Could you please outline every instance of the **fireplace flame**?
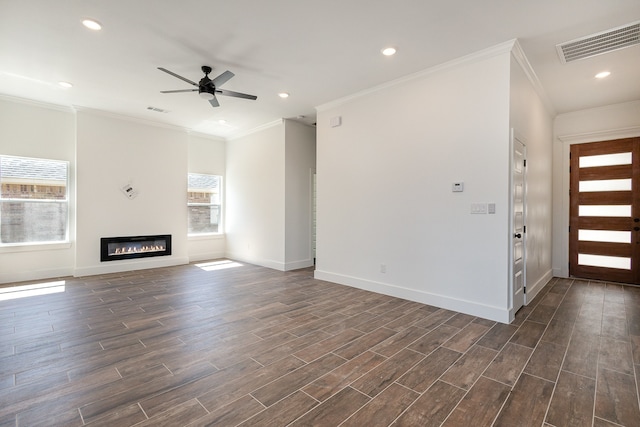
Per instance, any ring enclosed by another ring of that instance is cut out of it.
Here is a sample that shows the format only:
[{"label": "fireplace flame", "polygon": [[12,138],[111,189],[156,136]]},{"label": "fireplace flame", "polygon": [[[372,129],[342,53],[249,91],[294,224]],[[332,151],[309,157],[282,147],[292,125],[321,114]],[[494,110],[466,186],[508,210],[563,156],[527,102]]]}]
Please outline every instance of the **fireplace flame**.
[{"label": "fireplace flame", "polygon": [[137,253],[152,252],[165,251],[165,247],[161,245],[146,245],[141,247],[131,246],[121,247],[115,248],[115,251],[110,255],[115,255],[128,254]]}]

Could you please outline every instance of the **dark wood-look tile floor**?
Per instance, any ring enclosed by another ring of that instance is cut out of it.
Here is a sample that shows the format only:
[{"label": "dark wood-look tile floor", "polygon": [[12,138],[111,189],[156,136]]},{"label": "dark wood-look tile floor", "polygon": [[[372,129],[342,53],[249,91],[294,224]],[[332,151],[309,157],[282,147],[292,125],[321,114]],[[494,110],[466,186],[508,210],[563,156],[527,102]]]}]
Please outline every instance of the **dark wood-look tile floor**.
[{"label": "dark wood-look tile floor", "polygon": [[640,288],[606,283],[553,278],[532,304],[521,309],[510,326],[443,309],[316,280],[311,269],[284,273],[250,265],[212,262],[204,266],[191,265],[81,278],[64,278],[64,292],[0,301],[0,426],[438,426],[640,426],[638,388],[640,373]]}]

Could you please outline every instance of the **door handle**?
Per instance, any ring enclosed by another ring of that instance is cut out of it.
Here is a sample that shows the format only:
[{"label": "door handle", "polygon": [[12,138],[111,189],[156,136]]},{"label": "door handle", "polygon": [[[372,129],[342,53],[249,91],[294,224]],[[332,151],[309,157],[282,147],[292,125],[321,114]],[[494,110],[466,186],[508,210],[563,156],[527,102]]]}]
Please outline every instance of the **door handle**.
[{"label": "door handle", "polygon": [[516,233],[515,235],[514,233],[514,238],[522,238],[522,234],[520,233]]},{"label": "door handle", "polygon": [[640,222],[640,218],[634,218],[634,222],[637,222],[635,223]]},{"label": "door handle", "polygon": [[638,226],[634,227],[634,231],[640,231],[640,227],[636,227]]}]

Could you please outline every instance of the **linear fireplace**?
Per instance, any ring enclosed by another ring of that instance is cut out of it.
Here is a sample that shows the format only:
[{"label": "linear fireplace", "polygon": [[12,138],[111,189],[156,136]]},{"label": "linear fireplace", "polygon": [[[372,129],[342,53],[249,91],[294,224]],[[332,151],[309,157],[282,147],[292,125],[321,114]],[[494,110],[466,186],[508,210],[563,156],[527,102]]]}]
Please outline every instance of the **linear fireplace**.
[{"label": "linear fireplace", "polygon": [[101,262],[128,259],[171,255],[171,235],[154,235],[150,236],[136,236],[114,237],[101,238],[100,248],[101,258]]}]

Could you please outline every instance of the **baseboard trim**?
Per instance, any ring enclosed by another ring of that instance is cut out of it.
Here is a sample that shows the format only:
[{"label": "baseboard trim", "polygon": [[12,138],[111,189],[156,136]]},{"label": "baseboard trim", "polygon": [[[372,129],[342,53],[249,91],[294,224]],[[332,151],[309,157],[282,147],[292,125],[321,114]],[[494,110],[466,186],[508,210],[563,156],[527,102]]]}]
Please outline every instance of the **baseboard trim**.
[{"label": "baseboard trim", "polygon": [[316,270],[314,276],[316,279],[323,280],[395,297],[430,305],[471,315],[503,323],[508,323],[512,320],[511,313],[505,308],[496,307],[477,303],[470,301],[408,288],[354,277],[320,270]]},{"label": "baseboard trim", "polygon": [[313,260],[311,259],[304,259],[306,260],[302,260],[290,262],[285,263],[285,271],[289,271],[299,269],[310,267],[314,265]]},{"label": "baseboard trim", "polygon": [[537,282],[530,286],[528,285],[526,288],[525,305],[528,305],[539,293],[549,282],[554,276],[553,274],[553,270],[548,270]]},{"label": "baseboard trim", "polygon": [[221,251],[217,252],[211,252],[189,255],[189,263],[197,262],[208,261],[219,259],[226,258],[225,252]]},{"label": "baseboard trim", "polygon": [[76,268],[73,273],[73,277],[80,277],[96,275],[131,271],[165,267],[180,265],[189,263],[189,257],[171,257],[157,257],[158,260],[151,259],[147,260],[121,261],[115,261],[109,262],[103,265],[88,267]]},{"label": "baseboard trim", "polygon": [[223,258],[231,259],[236,261],[243,262],[264,267],[269,268],[280,271],[285,271],[285,265],[283,262],[272,260],[254,258],[250,257],[246,257],[238,254],[230,253],[226,253]]},{"label": "baseboard trim", "polygon": [[4,273],[0,277],[0,283],[9,283],[29,281],[38,281],[42,280],[60,278],[72,276],[74,269],[70,268],[64,268],[40,270],[33,270],[5,275]]}]

